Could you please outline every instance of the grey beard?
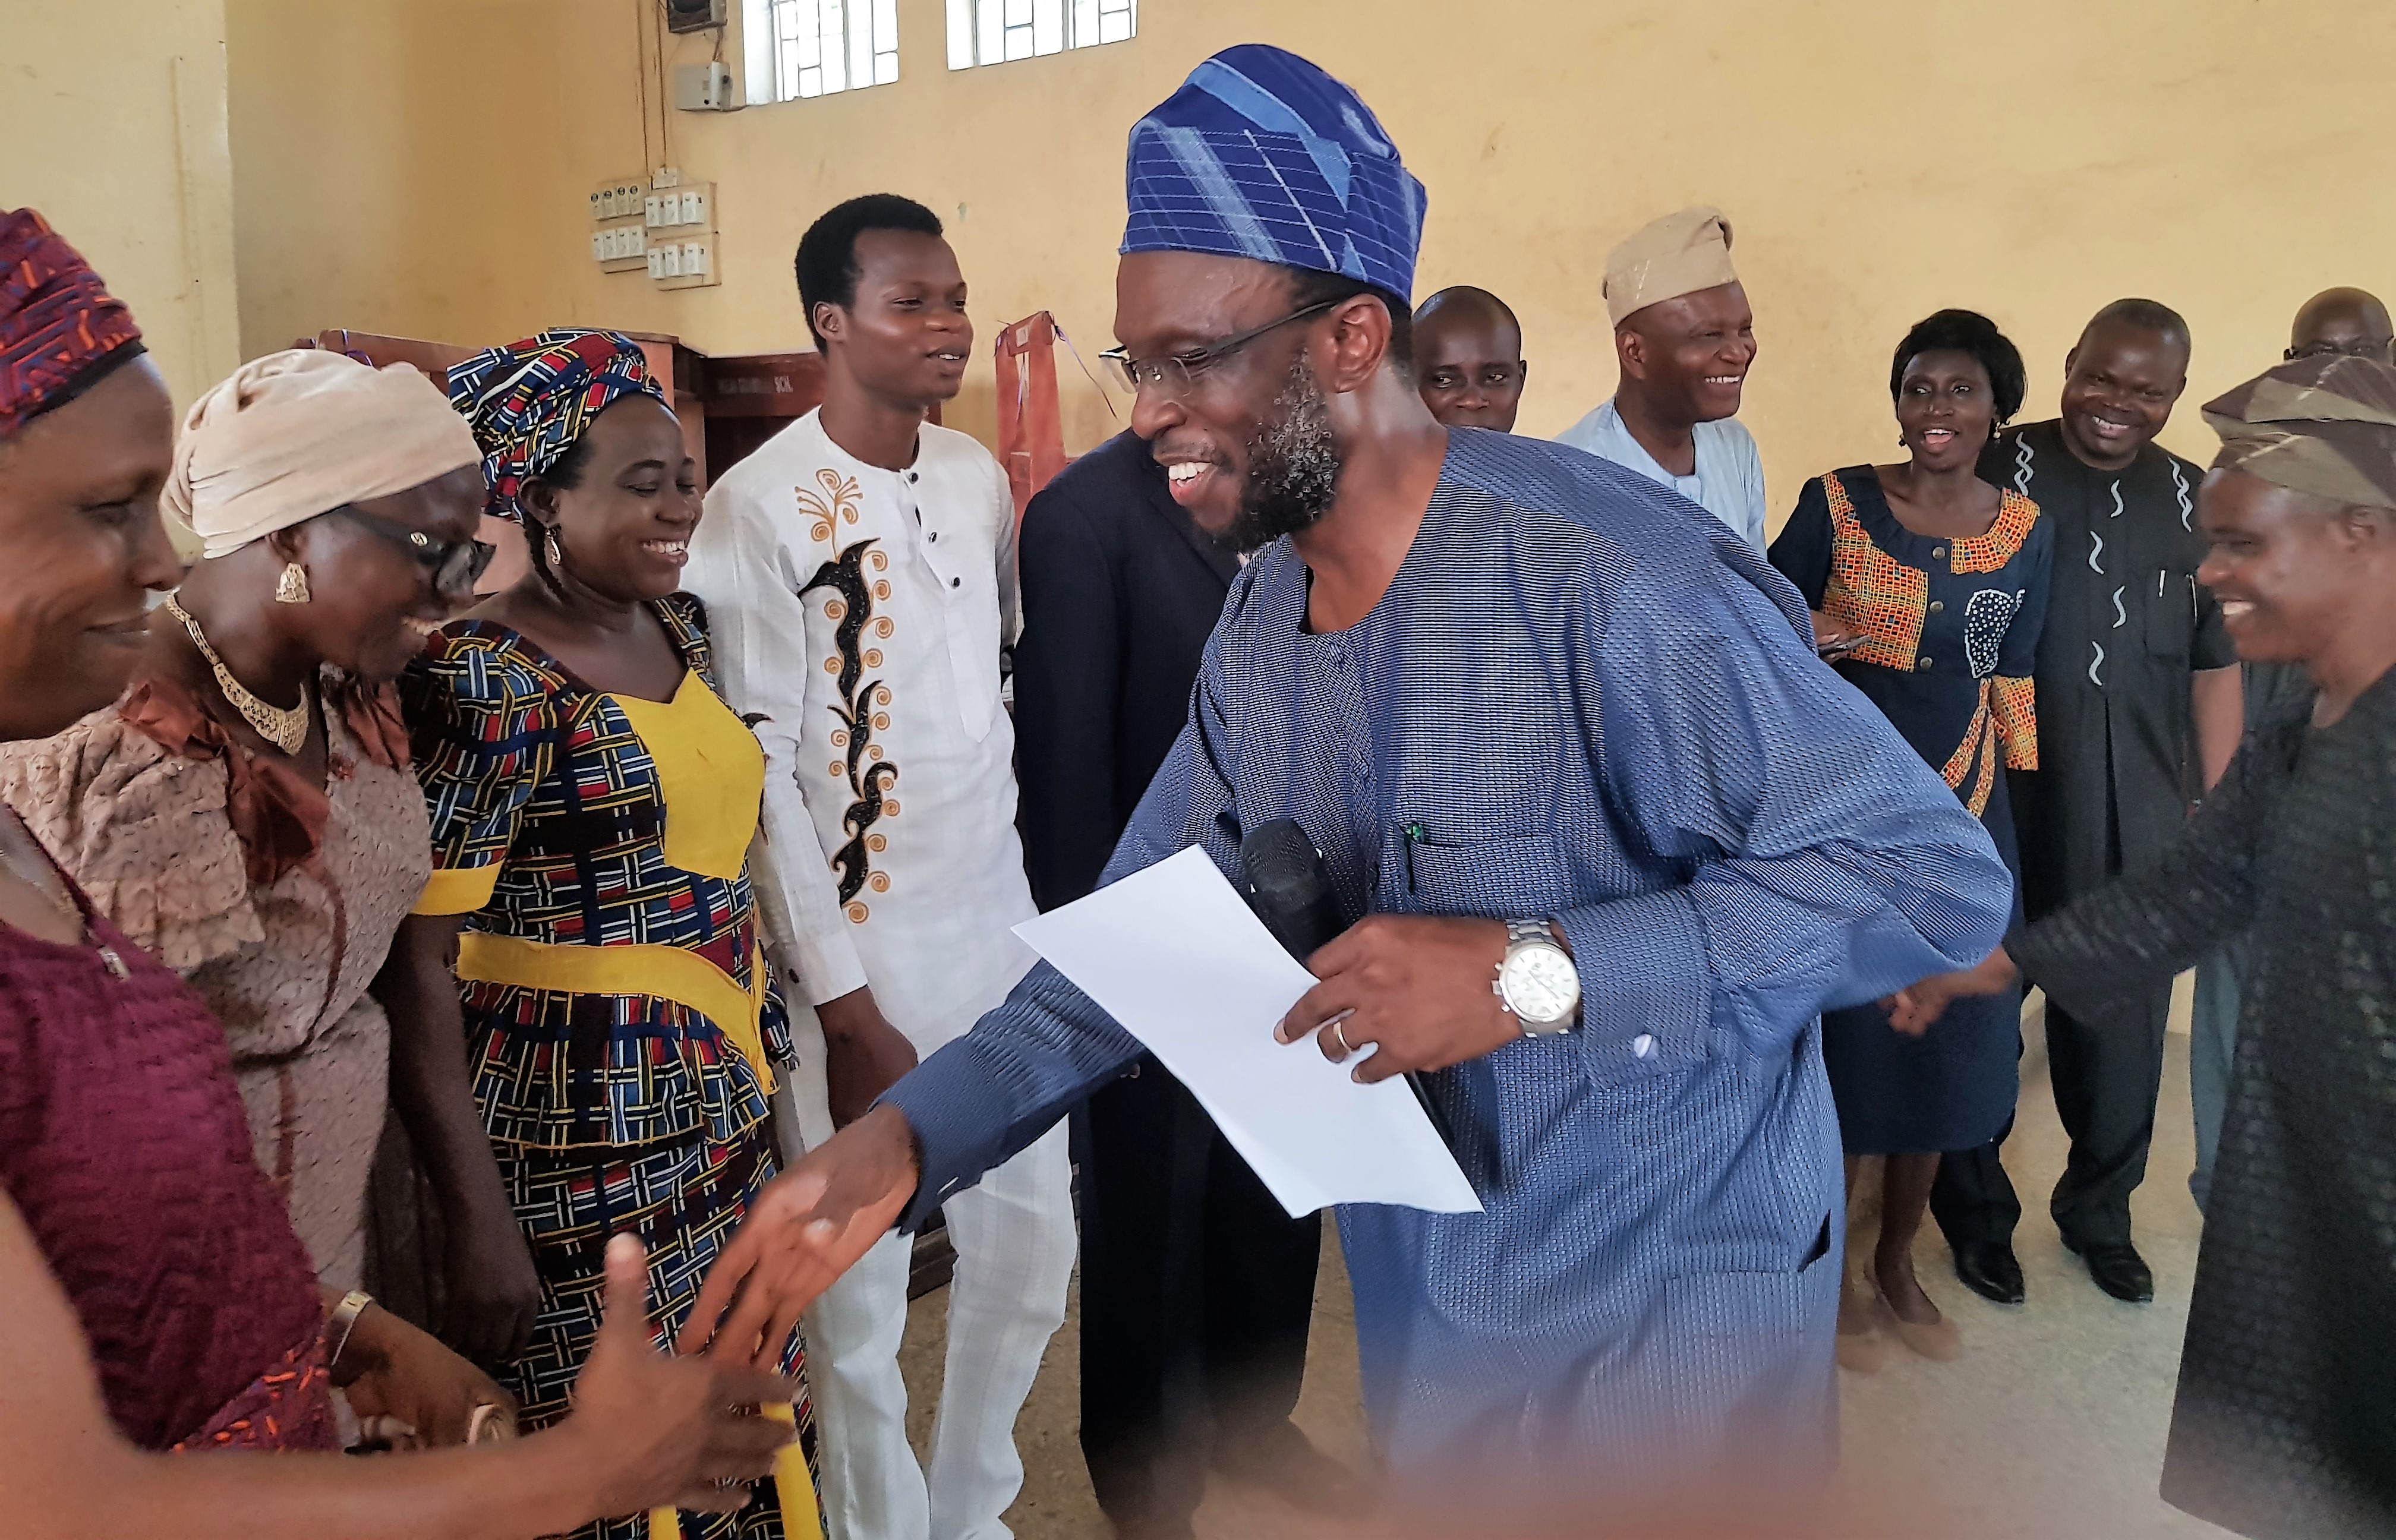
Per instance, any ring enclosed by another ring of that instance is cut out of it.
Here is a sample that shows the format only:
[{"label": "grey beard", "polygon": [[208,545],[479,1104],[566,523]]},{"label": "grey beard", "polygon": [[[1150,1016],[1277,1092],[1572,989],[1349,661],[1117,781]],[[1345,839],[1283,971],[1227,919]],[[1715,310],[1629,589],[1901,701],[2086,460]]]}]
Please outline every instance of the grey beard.
[{"label": "grey beard", "polygon": [[1258,433],[1247,445],[1248,475],[1244,503],[1228,534],[1235,548],[1245,553],[1315,524],[1332,504],[1341,463],[1325,398],[1304,353],[1299,352]]}]

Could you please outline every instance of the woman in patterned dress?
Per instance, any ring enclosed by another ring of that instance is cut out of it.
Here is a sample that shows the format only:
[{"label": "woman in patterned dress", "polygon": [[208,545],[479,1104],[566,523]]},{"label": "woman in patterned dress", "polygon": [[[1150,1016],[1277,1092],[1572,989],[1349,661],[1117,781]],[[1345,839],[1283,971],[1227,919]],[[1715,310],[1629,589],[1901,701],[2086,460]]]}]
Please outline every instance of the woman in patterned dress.
[{"label": "woman in patterned dress", "polygon": [[[679,1329],[715,1255],[777,1168],[766,1098],[790,1051],[779,994],[764,955],[745,863],[763,793],[764,755],[747,726],[716,697],[703,609],[676,588],[700,504],[681,429],[633,343],[610,332],[554,331],[473,357],[450,371],[450,395],[483,445],[490,511],[523,524],[533,565],[516,584],[437,634],[405,684],[432,830],[435,873],[403,935],[414,1051],[462,1056],[482,1120],[539,1275],[539,1315],[507,1373],[531,1427],[560,1417],[598,1325],[602,1251],[610,1233],[635,1230],[647,1245],[660,1333]],[[813,1487],[803,1464],[761,1486],[742,1515],[682,1521],[692,1537],[816,1535]],[[579,1533],[613,1540],[641,1532],[619,1522]],[[463,1155],[428,1150],[435,1179]],[[793,1409],[805,1446],[813,1444],[805,1396]],[[802,1354],[794,1333],[781,1361],[796,1376]]]},{"label": "woman in patterned dress", "polygon": [[[567,1424],[510,1446],[360,1460],[335,1454],[331,1386],[432,1429],[463,1410],[446,1392],[462,1362],[379,1308],[328,1313],[281,1200],[259,1169],[222,1029],[193,989],[122,934],[0,803],[0,1485],[11,1540],[172,1534],[193,1540],[520,1540],[662,1501],[721,1502],[715,1481],[767,1468],[788,1431],[729,1408],[787,1392],[778,1377],[666,1358],[647,1349],[639,1248],[628,1237],[610,1259],[609,1323]],[[36,214],[0,211],[0,743],[44,738],[108,706],[142,663],[151,640],[144,599],[175,584],[180,569],[155,510],[171,462],[172,405],[127,312]],[[227,1448],[284,1452],[274,1460],[222,1458]]]},{"label": "woman in patterned dress", "polygon": [[[2033,501],[1977,479],[1979,451],[2022,402],[2026,380],[2018,352],[1984,315],[1949,309],[1918,324],[1896,351],[1890,383],[1908,463],[1842,469],[1809,481],[1769,555],[1814,609],[1817,644],[1982,819],[2005,863],[2018,874],[2004,771],[2038,765],[2032,666],[2046,604],[2052,538]],[[1941,1033],[1923,1040],[1894,1034],[1879,1003],[1825,1014],[1823,1043],[1852,1185],[1861,1156],[1886,1155],[1881,1228],[1867,1291],[1849,1273],[1842,1297],[1838,1348],[1843,1365],[1869,1373],[1885,1360],[1884,1323],[1916,1353],[1945,1360],[1961,1352],[1960,1335],[1916,1280],[1910,1255],[1943,1151],[1976,1148],[2003,1129],[2017,1099],[2018,996],[1976,1000]]]}]

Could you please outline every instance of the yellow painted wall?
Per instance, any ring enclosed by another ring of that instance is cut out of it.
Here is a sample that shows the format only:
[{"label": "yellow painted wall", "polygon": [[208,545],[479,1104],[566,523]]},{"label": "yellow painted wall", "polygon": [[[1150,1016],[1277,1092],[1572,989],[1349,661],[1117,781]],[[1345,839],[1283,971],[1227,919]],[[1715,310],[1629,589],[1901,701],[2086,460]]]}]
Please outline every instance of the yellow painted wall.
[{"label": "yellow painted wall", "polygon": [[[1986,309],[2032,362],[2031,414],[2051,413],[2062,355],[2094,307],[2134,292],[2180,307],[2197,333],[2195,380],[2168,441],[2206,454],[2195,404],[2278,358],[2295,306],[2334,282],[2396,290],[2396,201],[2383,108],[2396,12],[2385,0],[1147,0],[1137,42],[952,74],[946,69],[941,0],[900,0],[902,79],[890,86],[718,116],[671,113],[672,156],[687,177],[719,183],[721,287],[663,295],[642,275],[602,275],[587,259],[589,185],[643,164],[636,50],[646,0],[228,0],[246,349],[257,351],[327,325],[479,341],[562,322],[670,331],[719,353],[805,346],[789,259],[805,223],[838,198],[882,189],[916,195],[949,219],[987,337],[1000,321],[1051,308],[1086,353],[1108,343],[1125,130],[1208,51],[1239,40],[1271,40],[1307,54],[1361,88],[1431,192],[1419,291],[1471,281],[1504,294],[1524,316],[1535,372],[1521,427],[1552,433],[1610,392],[1615,368],[1597,282],[1607,246],[1655,213],[1706,200],[1729,211],[1763,344],[1744,415],[1762,444],[1775,503],[1786,508],[1804,474],[1892,451],[1887,354],[1911,320],[1948,303]],[[1094,442],[1110,419],[1068,362],[1068,446]],[[991,384],[986,362],[950,420],[988,431]],[[704,60],[709,39],[672,40],[669,54]]]},{"label": "yellow painted wall", "polygon": [[35,206],[87,258],[143,325],[148,345],[179,403],[187,403],[240,360],[232,173],[227,144],[223,0],[77,0],[71,5],[0,0],[0,207]]}]

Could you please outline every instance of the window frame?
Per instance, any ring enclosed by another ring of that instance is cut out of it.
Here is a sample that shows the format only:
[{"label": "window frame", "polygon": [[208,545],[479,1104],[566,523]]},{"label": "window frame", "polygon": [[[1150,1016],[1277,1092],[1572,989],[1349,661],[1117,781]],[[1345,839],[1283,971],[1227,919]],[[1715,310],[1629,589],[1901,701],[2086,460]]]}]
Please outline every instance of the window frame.
[{"label": "window frame", "polygon": [[989,67],[1137,40],[1138,0],[944,0],[949,70],[952,72]]},{"label": "window frame", "polygon": [[[771,106],[816,100],[897,83],[903,72],[898,0],[741,0],[745,106]],[[785,68],[785,46],[805,39],[802,32],[784,37],[783,17],[812,18],[817,24],[818,62]],[[840,28],[838,53],[824,48],[826,10],[837,7]],[[822,82],[836,60],[842,84],[827,89]],[[815,74],[817,88],[810,93],[805,87],[807,75]],[[792,94],[782,92],[787,74]]]}]

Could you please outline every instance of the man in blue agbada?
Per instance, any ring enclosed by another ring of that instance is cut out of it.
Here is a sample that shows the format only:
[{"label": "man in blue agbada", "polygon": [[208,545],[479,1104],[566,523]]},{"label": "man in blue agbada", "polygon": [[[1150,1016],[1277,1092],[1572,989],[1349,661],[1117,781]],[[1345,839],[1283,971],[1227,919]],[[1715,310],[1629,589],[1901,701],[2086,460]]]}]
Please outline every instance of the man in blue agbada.
[{"label": "man in blue agbada", "polygon": [[[1980,825],[1863,698],[1817,660],[1798,591],[1703,510],[1610,463],[1545,442],[1437,424],[1409,380],[1408,301],[1425,199],[1368,108],[1312,64],[1275,48],[1245,45],[1212,58],[1131,133],[1114,360],[1137,389],[1135,421],[1185,507],[1231,513],[1254,550],[1207,648],[1188,725],[1111,858],[1111,882],[1196,843],[1234,877],[1242,831],[1292,816],[1324,851],[1351,930],[1311,959],[1320,981],[1281,1026],[1372,1080],[1418,1069],[1486,1212],[1454,1215],[1361,1204],[1339,1212],[1374,1436],[1399,1471],[1539,1464],[1593,1481],[1760,1454],[1819,1468],[1835,1451],[1832,1335],[1843,1225],[1840,1149],[1816,1018],[1990,954],[2008,917],[2010,882]],[[971,1031],[899,1081],[873,1110],[779,1179],[720,1265],[696,1314],[737,1343],[776,1339],[807,1299],[892,1222],[911,1227],[1136,1058],[1139,1044],[1045,964]]]}]

